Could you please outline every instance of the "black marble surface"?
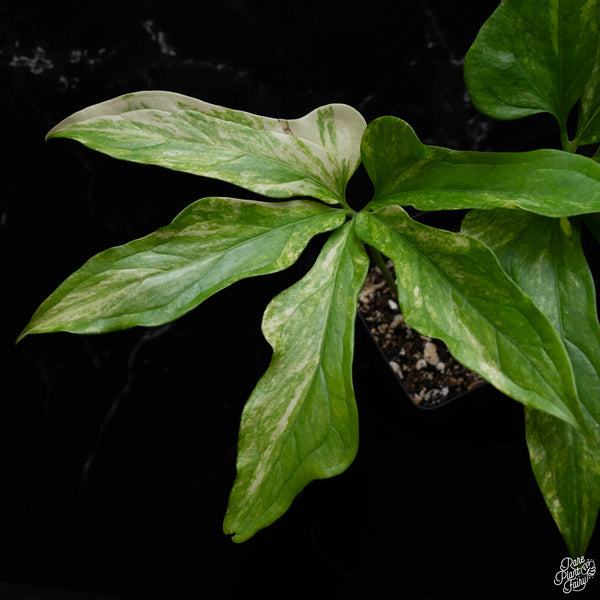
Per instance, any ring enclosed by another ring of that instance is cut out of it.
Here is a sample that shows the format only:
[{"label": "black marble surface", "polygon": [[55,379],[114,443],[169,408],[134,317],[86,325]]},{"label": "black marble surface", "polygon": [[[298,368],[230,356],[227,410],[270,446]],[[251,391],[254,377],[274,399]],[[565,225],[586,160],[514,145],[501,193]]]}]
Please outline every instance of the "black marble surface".
[{"label": "black marble surface", "polygon": [[[414,598],[489,598],[523,590],[543,599],[558,593],[551,582],[566,551],[540,496],[528,465],[520,406],[493,392],[423,416],[398,397],[385,373],[370,358],[368,343],[359,336],[354,377],[361,420],[361,443],[357,460],[343,476],[309,485],[282,519],[243,545],[234,545],[220,530],[234,473],[236,436],[242,406],[269,361],[269,348],[260,333],[260,319],[268,301],[307,270],[319,249],[318,239],[287,272],[238,283],[171,325],[88,337],[59,334],[27,337],[16,349],[13,342],[37,306],[61,281],[96,252],[143,235],[169,222],[187,204],[208,194],[246,195],[232,186],[156,168],[115,161],[63,139],[44,143],[45,132],[73,111],[120,94],[143,89],[165,89],[260,114],[293,119],[329,102],[345,102],[360,110],[368,121],[387,113],[407,119],[424,142],[463,149],[524,150],[558,142],[547,117],[498,124],[478,114],[469,101],[462,78],[462,57],[497,1],[368,2],[351,7],[349,3],[309,0],[295,4],[229,0],[191,3],[125,2],[106,7],[81,3],[47,3],[41,8],[21,1],[0,4],[0,107],[3,119],[0,220],[3,278],[1,298],[2,392],[0,399],[0,598],[284,598]],[[371,186],[360,171],[350,186],[350,200],[356,207],[367,201]],[[597,538],[589,553],[599,558]]]}]

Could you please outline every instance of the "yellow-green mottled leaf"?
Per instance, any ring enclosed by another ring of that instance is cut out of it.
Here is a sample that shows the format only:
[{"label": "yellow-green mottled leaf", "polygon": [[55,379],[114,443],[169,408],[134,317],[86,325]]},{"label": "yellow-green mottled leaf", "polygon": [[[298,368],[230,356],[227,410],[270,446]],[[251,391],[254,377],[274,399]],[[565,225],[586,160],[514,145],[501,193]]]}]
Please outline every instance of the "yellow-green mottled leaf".
[{"label": "yellow-green mottled leaf", "polygon": [[586,426],[575,388],[573,373],[565,348],[546,317],[507,275],[492,252],[480,241],[472,237],[431,228],[413,221],[401,207],[391,206],[372,213],[362,212],[357,216],[357,232],[359,237],[393,260],[398,280],[398,293],[402,311],[407,323],[425,335],[444,340],[453,356],[466,366],[478,373],[503,392],[526,405],[543,410],[583,430]]},{"label": "yellow-green mottled leaf", "polygon": [[132,327],[137,325],[154,326],[169,322],[184,314],[221,289],[242,278],[278,271],[292,265],[313,235],[339,227],[345,220],[345,212],[310,201],[260,202],[226,198],[204,198],[193,203],[179,214],[171,224],[145,237],[102,252],[92,258],[61,284],[37,310],[19,338],[31,333],[66,331],[77,333],[97,333]]},{"label": "yellow-green mottled leaf", "polygon": [[541,150],[519,153],[505,153],[458,151],[422,144],[410,126],[399,118],[383,117],[369,124],[362,141],[362,150],[364,165],[375,185],[375,195],[370,207],[374,209],[391,204],[414,206],[421,210],[435,210],[477,208],[517,208],[548,216],[569,216],[600,211],[600,164],[587,157],[557,150]]},{"label": "yellow-green mottled leaf", "polygon": [[346,105],[334,104],[321,107],[298,119],[269,118],[210,104],[187,96],[165,91],[143,91],[118,97],[77,112],[61,122],[48,133],[47,138],[63,137],[77,140],[89,147],[120,159],[155,165],[226,181],[266,196],[280,198],[311,196],[336,205],[344,196],[346,185],[360,161],[360,140],[366,124],[360,113]]},{"label": "yellow-green mottled leaf", "polygon": [[310,481],[339,474],[349,466],[358,450],[358,421],[352,382],[352,363],[357,297],[366,276],[368,261],[364,248],[353,232],[351,222],[330,236],[313,268],[302,280],[276,297],[269,305],[264,315],[263,332],[274,349],[271,364],[253,392],[243,411],[238,448],[237,471],[223,528],[237,542],[242,542],[280,517],[288,508],[296,496]]},{"label": "yellow-green mottled leaf", "polygon": [[463,230],[483,241],[493,250],[508,274],[534,301],[547,317],[563,341],[572,365],[583,413],[596,445],[594,449],[583,436],[570,425],[538,410],[526,408],[527,441],[533,470],[546,502],[573,556],[583,556],[592,535],[600,507],[600,328],[597,315],[594,282],[581,246],[578,223],[563,219],[551,219],[517,211],[495,210],[491,211],[470,211],[463,223]]}]

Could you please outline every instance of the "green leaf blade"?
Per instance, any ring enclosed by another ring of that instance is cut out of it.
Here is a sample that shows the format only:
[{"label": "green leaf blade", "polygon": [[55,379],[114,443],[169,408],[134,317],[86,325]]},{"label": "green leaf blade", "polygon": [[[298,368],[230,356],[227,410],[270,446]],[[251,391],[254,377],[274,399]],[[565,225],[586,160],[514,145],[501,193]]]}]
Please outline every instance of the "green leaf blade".
[{"label": "green leaf blade", "polygon": [[580,97],[592,69],[598,41],[598,31],[600,24],[600,4],[595,0],[503,0],[481,29],[465,58],[464,69],[465,80],[473,103],[482,112],[497,119],[514,119],[542,112],[553,114],[560,125],[564,129],[569,112]]},{"label": "green leaf blade", "polygon": [[[545,413],[527,407],[525,413],[527,442],[533,471],[546,503],[566,543],[572,557],[583,556],[588,546],[596,525],[600,500],[600,471],[598,454],[573,427]],[[600,433],[597,425],[591,424],[596,438]]]},{"label": "green leaf blade", "polygon": [[334,476],[347,469],[356,454],[358,442],[358,420],[352,384],[352,361],[357,297],[366,277],[368,258],[362,245],[355,236],[350,222],[332,235],[324,247],[313,269],[299,282],[275,298],[264,313],[263,330],[274,351],[271,364],[252,394],[243,411],[238,448],[237,472],[223,528],[237,542],[244,541],[280,517],[288,508],[297,494],[312,480]]},{"label": "green leaf blade", "polygon": [[600,506],[600,326],[597,315],[594,282],[581,247],[578,223],[563,219],[550,219],[516,211],[491,211],[471,211],[463,222],[463,230],[483,241],[492,249],[514,281],[530,296],[549,319],[563,341],[573,367],[578,394],[595,448],[577,431],[568,424],[540,411],[526,408],[527,441],[533,470],[548,507],[566,542],[572,556],[584,555],[592,535]]},{"label": "green leaf blade", "polygon": [[563,217],[600,211],[600,164],[587,157],[557,150],[541,150],[519,153],[505,153],[458,151],[422,144],[408,123],[394,117],[382,117],[369,124],[362,140],[363,163],[375,186],[375,196],[369,207],[374,210],[387,205],[411,205],[420,210],[447,210],[471,208],[487,209],[498,208],[516,208],[551,217]]},{"label": "green leaf blade", "polygon": [[279,271],[292,265],[313,235],[339,227],[345,221],[345,212],[310,201],[261,202],[224,198],[205,198],[193,203],[178,215],[171,224],[141,239],[101,252],[63,282],[38,309],[18,340],[29,334],[62,331],[77,333],[97,333],[138,326],[157,326],[171,321],[184,314],[218,291],[242,278]]},{"label": "green leaf blade", "polygon": [[334,104],[319,108],[299,119],[274,119],[213,105],[184,95],[161,91],[148,91],[129,94],[78,111],[60,123],[48,133],[47,139],[63,137],[76,140],[91,148],[119,159],[155,165],[226,181],[266,196],[276,198],[289,198],[295,196],[311,196],[332,204],[339,204],[344,197],[346,184],[360,162],[360,140],[366,124],[362,116],[348,105]]},{"label": "green leaf blade", "polygon": [[406,322],[425,335],[442,339],[454,357],[469,368],[477,372],[499,389],[522,403],[548,412],[578,428],[586,428],[574,385],[573,374],[565,349],[546,318],[533,303],[508,277],[491,251],[479,241],[471,237],[435,229],[416,223],[399,207],[391,206],[373,213],[361,212],[357,218],[357,232],[361,238],[392,259],[397,273],[400,304]]}]

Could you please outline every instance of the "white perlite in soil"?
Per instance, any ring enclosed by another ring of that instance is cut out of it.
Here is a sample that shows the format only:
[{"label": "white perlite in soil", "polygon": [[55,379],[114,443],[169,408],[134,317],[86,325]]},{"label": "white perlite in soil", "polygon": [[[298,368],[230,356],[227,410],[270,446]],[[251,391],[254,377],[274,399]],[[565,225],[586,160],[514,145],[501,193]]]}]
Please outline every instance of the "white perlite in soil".
[{"label": "white perlite in soil", "polygon": [[432,407],[437,406],[485,382],[482,378],[456,361],[450,354],[444,342],[421,335],[405,323],[397,303],[391,293],[389,287],[377,267],[371,267],[364,286],[359,296],[359,310],[367,324],[371,333],[381,348],[388,361],[390,366],[401,380],[411,399],[421,407]]}]

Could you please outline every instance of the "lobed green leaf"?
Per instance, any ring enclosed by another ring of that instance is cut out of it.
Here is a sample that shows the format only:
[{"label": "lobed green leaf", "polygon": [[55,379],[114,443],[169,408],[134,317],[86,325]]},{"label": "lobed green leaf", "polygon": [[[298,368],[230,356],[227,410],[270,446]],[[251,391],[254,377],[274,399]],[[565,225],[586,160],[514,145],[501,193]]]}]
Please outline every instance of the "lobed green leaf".
[{"label": "lobed green leaf", "polygon": [[565,350],[548,320],[529,298],[520,290],[504,271],[491,251],[480,241],[472,237],[431,228],[413,221],[400,207],[390,206],[372,213],[361,212],[356,219],[358,236],[393,260],[398,280],[398,294],[403,315],[408,324],[425,335],[444,340],[453,356],[467,367],[478,373],[500,390],[522,403],[545,411],[579,428],[586,427],[577,395],[571,366]]},{"label": "lobed green leaf", "polygon": [[592,69],[597,48],[600,23],[600,3],[596,0],[504,0],[481,28],[464,61],[464,76],[472,101],[481,112],[498,119],[513,119],[546,111],[554,116],[564,130],[569,112],[580,97]]},{"label": "lobed green leaf", "polygon": [[382,117],[369,124],[362,139],[362,154],[365,167],[375,185],[375,194],[370,208],[375,209],[389,205],[411,205],[421,210],[438,210],[472,208],[518,208],[538,214],[555,217],[569,216],[600,211],[600,164],[587,157],[557,150],[541,150],[519,153],[503,153],[458,151],[422,144],[410,126],[400,119],[393,117]]},{"label": "lobed green leaf", "polygon": [[368,261],[364,248],[353,232],[350,222],[330,236],[313,268],[303,279],[276,297],[269,305],[264,315],[263,332],[274,349],[271,364],[253,392],[243,411],[238,448],[237,472],[223,528],[237,542],[242,542],[280,517],[288,508],[297,494],[312,480],[337,475],[348,467],[356,454],[358,442],[358,421],[352,382],[352,362],[357,298],[366,276]]},{"label": "lobed green leaf", "polygon": [[471,211],[463,222],[463,230],[483,241],[492,249],[509,275],[546,315],[564,343],[574,371],[576,384],[585,419],[592,434],[595,448],[570,425],[547,414],[533,409],[526,409],[527,440],[533,470],[547,504],[573,556],[583,555],[592,535],[600,506],[600,326],[598,322],[594,284],[581,244],[578,224],[565,219],[551,219],[516,211],[496,210],[492,211]]},{"label": "lobed green leaf", "polygon": [[92,258],[61,284],[37,310],[19,338],[32,333],[63,331],[78,333],[97,333],[132,327],[137,325],[154,326],[169,322],[181,316],[221,289],[243,278],[282,270],[293,263],[314,235],[340,226],[345,220],[345,212],[311,201],[303,200],[268,203],[227,198],[204,198],[193,203],[179,214],[171,224],[145,237],[102,252]]},{"label": "lobed green leaf", "polygon": [[48,133],[47,139],[62,137],[74,139],[93,149],[120,159],[155,165],[226,181],[266,196],[277,198],[288,198],[294,196],[311,196],[336,205],[344,198],[346,184],[360,163],[360,140],[366,124],[360,113],[346,105],[334,104],[321,107],[301,118],[291,120],[270,118],[217,106],[187,96],[165,91],[144,91],[118,97],[77,112],[61,122]]}]

